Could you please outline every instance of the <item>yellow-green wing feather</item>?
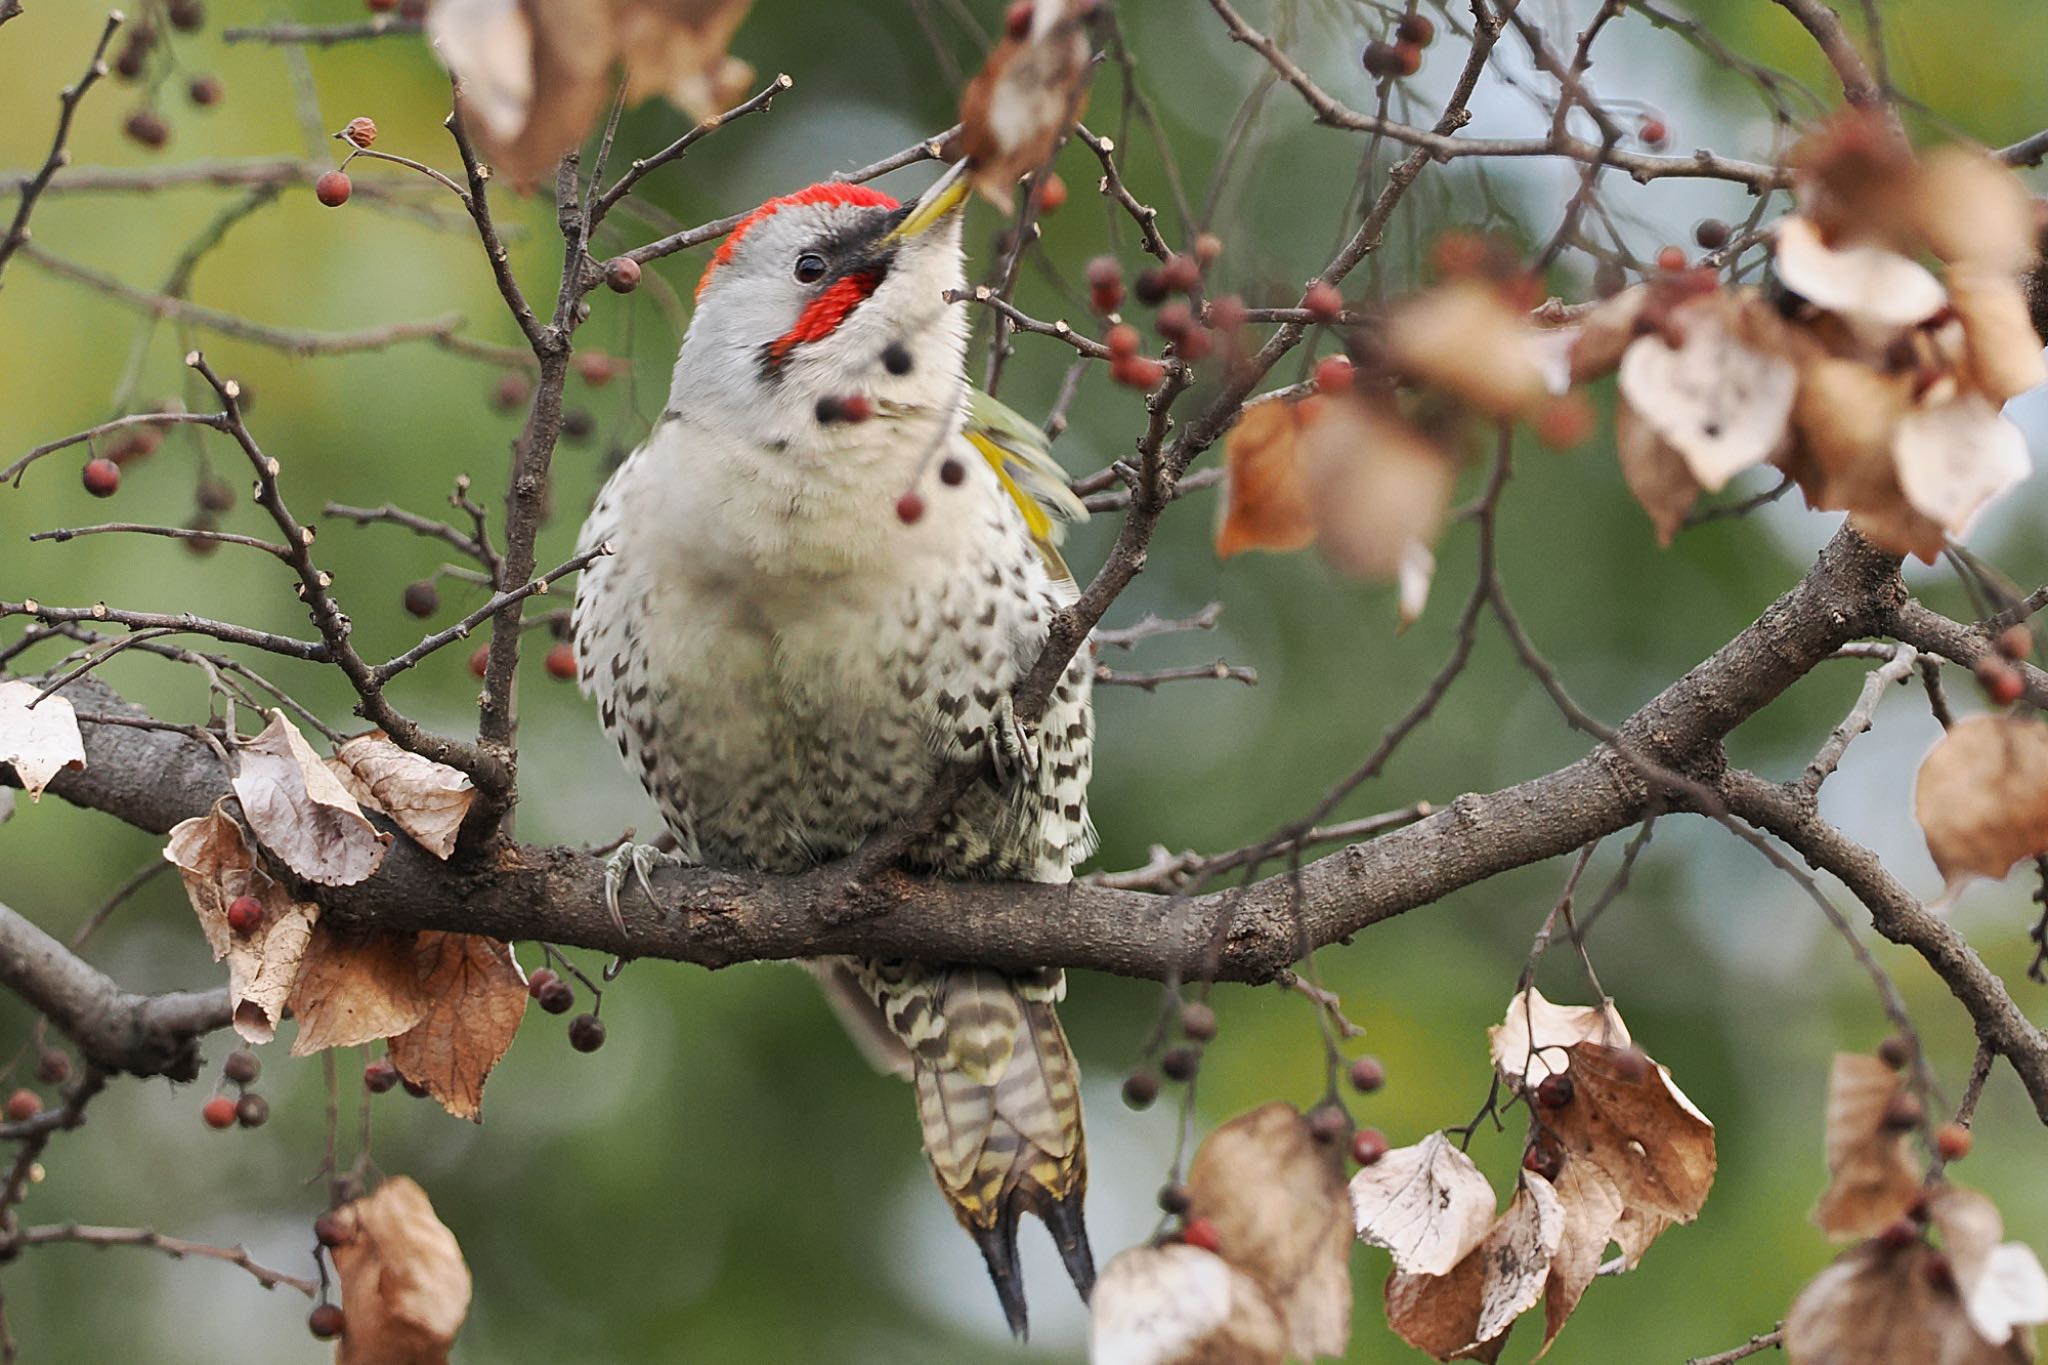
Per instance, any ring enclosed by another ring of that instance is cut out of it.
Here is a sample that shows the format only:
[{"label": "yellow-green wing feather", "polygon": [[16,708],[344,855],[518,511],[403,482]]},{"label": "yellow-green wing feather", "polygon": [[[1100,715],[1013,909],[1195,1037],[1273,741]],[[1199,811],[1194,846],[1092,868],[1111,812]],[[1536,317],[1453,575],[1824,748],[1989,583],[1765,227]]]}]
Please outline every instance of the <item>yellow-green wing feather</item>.
[{"label": "yellow-green wing feather", "polygon": [[1071,577],[1056,548],[1064,535],[1064,523],[1087,520],[1088,509],[1069,487],[1065,472],[1054,457],[1042,430],[1009,407],[978,390],[972,390],[963,433],[985,459],[1023,515],[1035,543],[1051,568],[1062,577]]}]

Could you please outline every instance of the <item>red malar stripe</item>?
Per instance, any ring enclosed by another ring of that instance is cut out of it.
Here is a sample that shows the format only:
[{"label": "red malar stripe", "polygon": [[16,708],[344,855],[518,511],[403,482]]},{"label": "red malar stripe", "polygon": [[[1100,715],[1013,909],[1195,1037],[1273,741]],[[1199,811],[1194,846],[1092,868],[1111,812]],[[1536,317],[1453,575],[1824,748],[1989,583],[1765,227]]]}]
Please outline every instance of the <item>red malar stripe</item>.
[{"label": "red malar stripe", "polygon": [[783,361],[797,345],[820,340],[832,334],[850,312],[872,294],[879,284],[879,276],[871,273],[856,273],[840,278],[807,305],[792,328],[770,344],[770,357],[777,362]]}]

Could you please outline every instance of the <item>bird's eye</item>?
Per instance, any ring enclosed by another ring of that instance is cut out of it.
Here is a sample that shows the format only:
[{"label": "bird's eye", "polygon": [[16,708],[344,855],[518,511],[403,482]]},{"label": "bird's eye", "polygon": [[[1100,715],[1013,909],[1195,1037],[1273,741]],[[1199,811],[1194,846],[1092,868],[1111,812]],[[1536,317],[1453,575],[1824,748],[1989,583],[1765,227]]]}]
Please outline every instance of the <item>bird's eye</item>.
[{"label": "bird's eye", "polygon": [[821,255],[813,252],[806,252],[797,258],[794,268],[794,277],[797,282],[804,284],[814,283],[823,277],[827,270],[827,263]]}]

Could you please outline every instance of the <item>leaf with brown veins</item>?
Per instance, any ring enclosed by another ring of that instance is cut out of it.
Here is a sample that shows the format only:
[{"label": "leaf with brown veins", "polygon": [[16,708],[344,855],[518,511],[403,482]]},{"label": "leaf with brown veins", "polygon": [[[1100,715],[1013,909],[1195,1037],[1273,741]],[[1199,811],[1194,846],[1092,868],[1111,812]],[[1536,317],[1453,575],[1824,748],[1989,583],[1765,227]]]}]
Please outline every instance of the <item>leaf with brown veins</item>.
[{"label": "leaf with brown veins", "polygon": [[389,1060],[405,1078],[425,1088],[454,1116],[481,1122],[482,1093],[488,1074],[510,1047],[528,1001],[526,982],[507,944],[481,936],[422,931],[414,949],[422,992],[431,1003],[417,1025],[390,1040]]},{"label": "leaf with brown veins", "polygon": [[1919,1172],[1905,1148],[1906,1134],[1885,1124],[1887,1110],[1905,1088],[1904,1079],[1880,1058],[1857,1053],[1837,1053],[1830,1068],[1825,1132],[1827,1165],[1832,1179],[1813,1213],[1813,1220],[1828,1236],[1843,1239],[1871,1236],[1904,1215],[1920,1195],[1922,1187]]},{"label": "leaf with brown veins", "polygon": [[1285,1328],[1263,1289],[1252,1278],[1209,1251],[1184,1243],[1128,1248],[1108,1262],[1089,1300],[1090,1321],[1089,1358],[1093,1365],[1280,1365],[1288,1356]]},{"label": "leaf with brown veins", "polygon": [[1039,0],[1027,8],[1023,32],[1006,32],[991,51],[984,66],[963,92],[956,145],[968,163],[975,188],[1006,213],[1012,209],[1013,188],[1019,178],[1046,165],[1067,129],[1082,115],[1091,67],[1091,49],[1080,19],[1088,6],[1076,0]]},{"label": "leaf with brown veins", "polygon": [[1782,1343],[1790,1365],[2026,1365],[2034,1359],[2031,1342],[2024,1334],[2003,1343],[1989,1343],[1975,1330],[1953,1285],[1937,1285],[1931,1261],[1935,1253],[1917,1239],[1897,1250],[1871,1239],[1846,1251],[1803,1288],[1786,1313]]},{"label": "leaf with brown veins", "polygon": [[329,1253],[342,1284],[346,1328],[337,1346],[336,1365],[446,1365],[452,1344],[467,1314],[473,1283],[455,1236],[438,1218],[425,1192],[407,1176],[386,1178],[374,1193],[342,1206],[331,1214],[341,1238]]},{"label": "leaf with brown veins", "polygon": [[1737,474],[1766,461],[1784,445],[1800,377],[1788,353],[1783,324],[1754,293],[1715,292],[1671,308],[1665,327],[1635,340],[1625,351],[1618,371],[1621,396],[1659,437],[1672,445],[1702,488],[1717,491]]},{"label": "leaf with brown veins", "polygon": [[[318,906],[295,902],[285,888],[261,869],[240,825],[223,810],[224,799],[203,816],[189,818],[171,829],[163,856],[178,867],[185,889],[216,960],[227,959],[234,1028],[245,1040],[258,1044],[270,1042],[283,1015],[318,915]],[[229,925],[228,906],[243,894],[253,896],[263,904],[263,916],[252,932],[237,934]]]},{"label": "leaf with brown veins", "polygon": [[1389,1250],[1400,1272],[1443,1276],[1485,1239],[1494,1221],[1496,1202],[1493,1189],[1471,1159],[1439,1131],[1413,1146],[1390,1150],[1377,1162],[1360,1170],[1349,1183],[1356,1231],[1360,1239]]},{"label": "leaf with brown veins", "polygon": [[1400,581],[1405,568],[1412,576],[1417,546],[1426,550],[1435,542],[1447,513],[1459,468],[1459,459],[1397,414],[1354,399],[1333,399],[1316,408],[1300,434],[1300,456],[1308,507],[1324,555],[1342,572],[1377,581]]},{"label": "leaf with brown veins", "polygon": [[381,731],[372,731],[344,742],[330,761],[330,769],[358,801],[390,817],[409,836],[444,862],[453,853],[459,829],[477,793],[468,777],[456,769],[399,747]]},{"label": "leaf with brown veins", "polygon": [[1246,407],[1225,438],[1225,482],[1214,546],[1220,559],[1251,549],[1285,552],[1299,549],[1314,541],[1316,531],[1302,469],[1298,441],[1302,425],[1322,405],[1318,399],[1295,404],[1275,400]]},{"label": "leaf with brown veins", "polygon": [[1626,1048],[1631,1041],[1628,1030],[1611,1001],[1600,1006],[1556,1005],[1532,985],[1511,998],[1502,1024],[1488,1027],[1491,1053],[1497,1073],[1517,1091],[1535,1086],[1551,1075],[1569,1070],[1571,1047],[1582,1042],[1597,1042]]},{"label": "leaf with brown veins", "polygon": [[1545,1110],[1538,1120],[1561,1141],[1567,1161],[1582,1160],[1598,1166],[1616,1184],[1627,1209],[1682,1223],[1691,1223],[1706,1200],[1717,1167],[1713,1124],[1672,1084],[1668,1070],[1637,1051],[1582,1041],[1569,1049],[1572,1099],[1561,1107]]},{"label": "leaf with brown veins", "polygon": [[1564,1215],[1559,1240],[1545,1281],[1545,1331],[1539,1359],[1559,1334],[1597,1274],[1625,1210],[1621,1194],[1611,1178],[1597,1165],[1565,1158],[1554,1186]]},{"label": "leaf with brown veins", "polygon": [[2001,880],[2019,860],[2048,852],[2048,724],[2029,717],[1987,714],[1958,721],[1938,740],[1920,766],[1915,785],[1915,813],[1932,856],[1951,894],[1976,875]]},{"label": "leaf with brown veins", "polygon": [[1514,306],[1492,285],[1476,279],[1459,279],[1426,292],[1397,307],[1387,321],[1385,340],[1391,360],[1407,375],[1450,394],[1486,415],[1503,419],[1525,416],[1549,394],[1540,335],[1522,310]]},{"label": "leaf with brown veins", "polygon": [[382,862],[389,839],[364,818],[360,805],[312,749],[294,724],[279,710],[272,709],[266,729],[239,748],[238,771],[231,783],[250,827],[263,847],[293,872],[309,881],[332,886],[352,885],[369,877]]},{"label": "leaf with brown veins", "polygon": [[43,688],[27,680],[0,681],[0,765],[11,766],[31,802],[38,802],[46,785],[64,768],[84,769],[86,762],[73,704],[62,696],[51,695],[32,707]]},{"label": "leaf with brown veins", "polygon": [[299,1027],[291,1049],[292,1056],[306,1056],[328,1048],[357,1046],[407,1032],[421,1022],[431,1005],[416,934],[376,930],[353,932],[334,930],[323,924],[315,928],[291,995],[290,1006]]},{"label": "leaf with brown veins", "polygon": [[1566,1215],[1556,1190],[1539,1174],[1524,1171],[1514,1198],[1480,1243],[1444,1276],[1427,1276],[1394,1271],[1384,1288],[1390,1326],[1408,1343],[1443,1361],[1462,1358],[1496,1360],[1514,1320],[1541,1298],[1564,1233]]},{"label": "leaf with brown veins", "polygon": [[1651,520],[1660,546],[1668,548],[1678,531],[1683,527],[1703,488],[1681,455],[1625,402],[1616,407],[1616,450],[1625,484]]}]

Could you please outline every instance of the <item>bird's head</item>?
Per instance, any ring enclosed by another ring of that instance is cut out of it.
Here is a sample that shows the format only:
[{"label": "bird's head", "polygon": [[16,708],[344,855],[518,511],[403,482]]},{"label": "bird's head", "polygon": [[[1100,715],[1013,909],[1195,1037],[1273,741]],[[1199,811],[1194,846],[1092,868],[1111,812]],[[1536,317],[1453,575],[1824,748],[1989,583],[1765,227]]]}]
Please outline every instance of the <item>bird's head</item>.
[{"label": "bird's head", "polygon": [[772,445],[806,449],[839,445],[845,424],[831,421],[833,401],[857,394],[867,399],[877,412],[909,416],[949,413],[960,404],[966,326],[961,309],[944,301],[944,292],[962,283],[959,209],[965,198],[966,180],[952,172],[911,206],[864,186],[827,182],[770,201],[744,218],[716,252],[697,287],[696,309],[675,370],[670,406],[698,421]]}]

